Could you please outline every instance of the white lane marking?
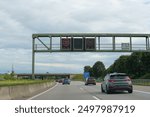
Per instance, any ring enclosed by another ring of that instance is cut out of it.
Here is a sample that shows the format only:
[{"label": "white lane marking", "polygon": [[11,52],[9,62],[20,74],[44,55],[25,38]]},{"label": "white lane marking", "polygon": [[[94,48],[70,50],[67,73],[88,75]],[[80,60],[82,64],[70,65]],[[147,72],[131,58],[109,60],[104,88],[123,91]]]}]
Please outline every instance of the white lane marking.
[{"label": "white lane marking", "polygon": [[101,100],[95,96],[91,96],[95,99],[97,100]]},{"label": "white lane marking", "polygon": [[150,92],[141,91],[137,90],[133,90],[134,92],[145,93],[146,94],[150,94]]},{"label": "white lane marking", "polygon": [[[97,100],[101,100],[95,96],[91,96],[95,99]],[[84,89],[80,87],[80,90],[85,91]]]},{"label": "white lane marking", "polygon": [[31,100],[47,92],[55,88],[58,84],[58,82],[56,85],[45,91],[36,95],[32,97],[27,99],[27,100]]}]

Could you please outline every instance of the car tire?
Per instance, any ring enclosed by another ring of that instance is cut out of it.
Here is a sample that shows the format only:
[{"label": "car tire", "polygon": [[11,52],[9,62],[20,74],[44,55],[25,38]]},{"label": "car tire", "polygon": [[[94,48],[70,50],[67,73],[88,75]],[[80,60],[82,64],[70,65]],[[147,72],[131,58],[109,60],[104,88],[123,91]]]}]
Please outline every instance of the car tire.
[{"label": "car tire", "polygon": [[128,90],[128,93],[132,93],[133,92],[132,88],[131,90]]},{"label": "car tire", "polygon": [[106,85],[106,93],[108,94],[112,93],[111,92]]},{"label": "car tire", "polygon": [[102,86],[102,83],[101,85],[101,92],[104,93],[105,92]]}]

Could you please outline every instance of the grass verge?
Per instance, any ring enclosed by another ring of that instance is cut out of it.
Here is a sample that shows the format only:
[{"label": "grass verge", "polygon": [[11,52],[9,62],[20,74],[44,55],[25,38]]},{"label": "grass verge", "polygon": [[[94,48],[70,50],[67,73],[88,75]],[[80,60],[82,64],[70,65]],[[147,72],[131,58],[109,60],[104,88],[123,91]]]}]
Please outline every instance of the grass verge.
[{"label": "grass verge", "polygon": [[51,82],[54,80],[31,80],[19,79],[21,80],[18,79],[16,80],[6,80],[0,81],[0,87],[5,86],[9,86],[22,85],[32,84],[43,83],[47,82]]}]

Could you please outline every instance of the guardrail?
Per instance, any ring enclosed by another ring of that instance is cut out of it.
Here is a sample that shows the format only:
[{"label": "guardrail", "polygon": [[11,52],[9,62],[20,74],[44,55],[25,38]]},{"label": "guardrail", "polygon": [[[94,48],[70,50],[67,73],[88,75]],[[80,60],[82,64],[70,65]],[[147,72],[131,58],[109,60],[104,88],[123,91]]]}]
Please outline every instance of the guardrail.
[{"label": "guardrail", "polygon": [[150,86],[150,79],[132,79],[133,86],[134,85],[139,85]]},{"label": "guardrail", "polygon": [[[132,81],[133,85],[137,85],[150,86],[150,79],[132,79]],[[104,80],[100,79],[95,80],[98,82],[102,82]]]}]

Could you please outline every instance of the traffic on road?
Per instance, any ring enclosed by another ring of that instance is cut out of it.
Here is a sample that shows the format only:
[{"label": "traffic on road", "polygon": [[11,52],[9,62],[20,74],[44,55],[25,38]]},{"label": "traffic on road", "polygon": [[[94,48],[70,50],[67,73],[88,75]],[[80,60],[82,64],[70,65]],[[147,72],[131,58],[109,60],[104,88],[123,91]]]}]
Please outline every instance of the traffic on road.
[{"label": "traffic on road", "polygon": [[101,90],[101,83],[97,83],[96,85],[85,85],[85,83],[81,81],[71,81],[71,84],[69,85],[62,85],[62,83],[57,83],[54,87],[49,89],[46,91],[32,97],[29,99],[36,100],[150,100],[150,86],[139,86],[141,87],[134,85],[133,88],[133,93],[129,93],[126,91],[119,91],[113,92],[110,94],[103,93]]}]

